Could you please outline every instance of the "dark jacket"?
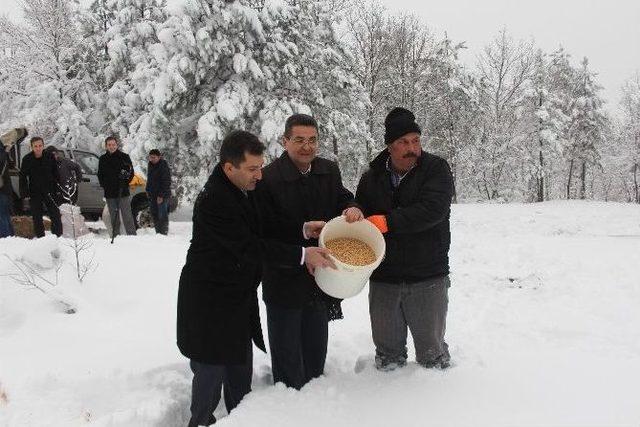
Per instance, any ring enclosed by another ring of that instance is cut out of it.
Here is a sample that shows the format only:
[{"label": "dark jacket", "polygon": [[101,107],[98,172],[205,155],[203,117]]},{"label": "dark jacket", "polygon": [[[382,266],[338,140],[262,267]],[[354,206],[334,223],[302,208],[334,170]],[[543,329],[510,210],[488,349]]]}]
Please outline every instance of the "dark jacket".
[{"label": "dark jacket", "polygon": [[100,185],[104,190],[105,198],[115,198],[128,196],[130,195],[128,183],[133,179],[134,173],[132,162],[128,154],[124,153],[118,149],[112,154],[108,152],[99,157],[98,178]]},{"label": "dark jacket", "polygon": [[365,216],[380,214],[386,215],[389,232],[385,233],[386,251],[384,260],[371,276],[372,280],[391,283],[416,282],[432,277],[442,276],[449,273],[448,253],[450,245],[450,206],[453,193],[453,182],[450,167],[444,159],[423,151],[416,165],[403,179],[395,190],[391,183],[391,177],[386,165],[389,155],[386,149],[372,161],[369,170],[365,172],[361,178],[357,189],[356,200],[362,206]]},{"label": "dark jacket", "polygon": [[147,178],[146,191],[154,197],[162,197],[168,199],[171,195],[171,178],[170,169],[166,160],[161,159],[155,164],[148,162],[148,173]]},{"label": "dark jacket", "polygon": [[21,197],[29,197],[33,194],[55,194],[58,178],[58,172],[55,160],[50,153],[44,152],[40,158],[36,158],[32,151],[23,157],[20,172],[20,189]]},{"label": "dark jacket", "polygon": [[57,162],[59,180],[58,182],[61,188],[68,192],[72,189],[78,184],[82,181],[82,170],[80,166],[75,162],[70,159],[63,157],[61,157]]},{"label": "dark jacket", "polygon": [[254,203],[252,191],[245,194],[229,181],[218,164],[194,204],[192,239],[180,279],[177,310],[177,343],[182,354],[199,362],[210,364],[244,364],[247,354],[247,345],[252,339],[259,348],[265,350],[259,319],[257,288],[260,281],[262,264],[266,261],[291,266],[297,265],[301,262],[302,248],[262,239],[259,215]]},{"label": "dark jacket", "polygon": [[10,179],[9,170],[11,165],[9,156],[5,150],[3,145],[0,142],[0,192],[3,193],[9,197],[9,200],[12,200],[12,187]]},{"label": "dark jacket", "polygon": [[[264,220],[265,236],[286,243],[305,246],[317,246],[319,242],[315,239],[304,240],[301,233],[304,222],[312,220],[320,220],[327,221],[341,214],[345,208],[355,205],[353,194],[343,186],[339,169],[336,163],[316,156],[311,165],[311,170],[307,176],[302,175],[286,152],[263,169],[263,179],[258,184],[256,191],[258,197],[260,210]],[[330,317],[341,317],[339,306],[335,307],[338,300],[326,296],[318,287],[313,276],[309,274],[304,265],[293,268],[282,268],[276,265],[266,265],[263,280],[263,298],[265,302],[291,308],[299,308],[315,298],[321,298],[329,303]],[[331,313],[337,309],[339,313]]]}]

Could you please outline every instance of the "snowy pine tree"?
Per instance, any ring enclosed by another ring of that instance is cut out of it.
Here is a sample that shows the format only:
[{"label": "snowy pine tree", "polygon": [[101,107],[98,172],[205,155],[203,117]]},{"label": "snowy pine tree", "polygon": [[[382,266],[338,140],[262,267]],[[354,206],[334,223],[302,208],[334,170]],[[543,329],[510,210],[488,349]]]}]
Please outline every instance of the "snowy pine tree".
[{"label": "snowy pine tree", "polygon": [[153,107],[153,84],[157,79],[164,64],[152,54],[159,44],[158,33],[168,17],[165,8],[165,0],[118,0],[114,5],[114,22],[107,32],[107,48],[109,60],[105,69],[105,77],[108,85],[106,105],[107,109],[108,133],[119,135],[134,161],[145,165],[148,151],[156,146],[156,142],[145,115]]},{"label": "snowy pine tree", "polygon": [[587,195],[587,180],[588,168],[599,164],[599,154],[598,145],[603,142],[606,136],[605,131],[608,124],[608,120],[603,110],[604,102],[599,94],[602,88],[596,81],[596,75],[588,68],[588,59],[584,57],[580,68],[576,70],[574,92],[570,113],[569,141],[565,151],[565,157],[569,164],[566,183],[566,197],[585,199]]},{"label": "snowy pine tree", "polygon": [[257,133],[268,146],[268,160],[282,152],[281,141],[286,117],[295,112],[310,113],[318,119],[322,141],[321,154],[339,161],[348,182],[354,183],[364,163],[368,134],[365,120],[366,94],[348,65],[350,60],[333,31],[334,15],[323,2],[303,1],[288,3],[267,2],[263,5],[245,1],[226,2],[219,0],[185,4],[182,13],[171,17],[157,31],[159,42],[148,47],[158,65],[158,76],[149,84],[148,97],[141,97],[144,112],[138,119],[139,127],[131,126],[131,153],[141,152],[145,140],[153,140],[158,147],[164,149],[179,183],[177,191],[180,196],[188,198],[194,196],[214,166],[221,141],[230,130],[241,128]]},{"label": "snowy pine tree", "polygon": [[429,144],[430,150],[442,155],[450,164],[452,171],[455,185],[454,202],[458,200],[458,195],[466,192],[462,189],[468,185],[468,180],[460,180],[460,176],[465,177],[465,172],[469,167],[472,143],[477,137],[477,126],[478,112],[477,95],[472,77],[464,68],[458,58],[458,54],[464,47],[464,43],[454,44],[447,36],[440,44],[432,62],[429,79],[431,86],[429,101],[428,123],[426,131],[429,136]]},{"label": "snowy pine tree", "polygon": [[86,120],[87,112],[92,108],[90,94],[93,90],[87,74],[87,64],[83,62],[84,41],[79,32],[76,17],[76,4],[70,0],[24,0],[23,11],[26,25],[16,24],[4,17],[0,19],[1,49],[4,53],[0,66],[3,79],[0,89],[7,108],[3,108],[2,127],[27,126],[32,134],[38,134],[44,137],[46,142],[73,147],[87,147],[93,144],[95,137]]},{"label": "snowy pine tree", "polygon": [[[370,137],[366,121],[369,101],[365,90],[358,80],[352,65],[354,60],[337,34],[336,22],[339,18],[329,1],[290,0],[288,10],[283,10],[279,27],[284,29],[283,38],[296,49],[292,56],[286,59],[287,74],[281,74],[277,62],[274,75],[276,85],[272,88],[265,87],[269,91],[265,94],[272,102],[286,100],[290,103],[294,112],[302,112],[306,109],[319,121],[321,142],[320,155],[338,161],[347,185],[353,188],[368,160],[367,148],[371,146]],[[265,67],[273,63],[269,58],[272,53],[268,51]],[[267,27],[269,36],[276,32]],[[279,125],[282,133],[284,120]]]},{"label": "snowy pine tree", "polygon": [[563,111],[562,98],[556,90],[556,84],[548,56],[539,49],[535,54],[532,76],[526,94],[524,119],[527,126],[527,132],[523,147],[524,170],[524,176],[529,182],[525,196],[526,200],[541,202],[550,198],[550,186],[554,176],[552,168],[553,163],[561,154],[561,138],[567,122],[567,117]]}]

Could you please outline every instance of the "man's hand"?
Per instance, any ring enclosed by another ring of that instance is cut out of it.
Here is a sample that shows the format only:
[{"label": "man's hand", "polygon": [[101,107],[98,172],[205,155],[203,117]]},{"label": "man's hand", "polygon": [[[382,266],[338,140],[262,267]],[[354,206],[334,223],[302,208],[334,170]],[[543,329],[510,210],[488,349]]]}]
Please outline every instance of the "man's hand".
[{"label": "man's hand", "polygon": [[330,252],[328,249],[316,247],[306,247],[305,252],[304,261],[308,271],[312,275],[314,275],[315,269],[321,267],[321,268],[328,267],[336,269],[336,266],[332,259],[329,256]]},{"label": "man's hand", "polygon": [[164,199],[162,198],[164,197],[158,196],[157,199],[157,204],[162,204]]},{"label": "man's hand", "polygon": [[326,221],[309,221],[304,223],[303,228],[304,237],[307,239],[318,239],[321,231],[326,224]]},{"label": "man's hand", "polygon": [[362,212],[359,208],[355,207],[351,207],[346,209],[342,212],[342,214],[348,223],[351,223],[365,219],[364,218],[364,216]]}]

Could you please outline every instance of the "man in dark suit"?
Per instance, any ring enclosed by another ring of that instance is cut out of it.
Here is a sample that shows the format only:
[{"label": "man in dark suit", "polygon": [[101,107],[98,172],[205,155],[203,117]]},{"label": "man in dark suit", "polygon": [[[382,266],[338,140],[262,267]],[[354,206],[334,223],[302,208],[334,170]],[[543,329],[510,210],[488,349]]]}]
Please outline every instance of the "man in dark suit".
[{"label": "man in dark suit", "polygon": [[[327,221],[344,213],[348,222],[364,219],[362,213],[355,203],[353,194],[343,186],[337,163],[317,156],[318,146],[318,124],[313,117],[303,114],[295,114],[288,118],[285,124],[283,143],[286,152],[265,168],[263,180],[256,190],[265,224],[265,235],[284,243],[313,246],[317,244],[318,235],[301,235],[300,231],[305,221],[316,220]],[[300,389],[312,379],[323,374],[328,342],[328,321],[342,317],[339,301],[324,294],[317,285],[313,276],[302,267],[286,268],[277,264],[266,264],[263,282],[263,298],[267,306],[268,332],[274,382],[282,382],[289,387]]]},{"label": "man in dark suit", "polygon": [[[223,384],[226,409],[230,412],[251,389],[252,365],[252,343],[265,352],[258,311],[257,288],[261,279],[262,264],[266,262],[293,268],[305,264],[311,270],[320,267],[334,266],[324,249],[287,244],[262,238],[261,221],[255,206],[253,191],[262,174],[264,145],[250,132],[234,131],[225,138],[220,149],[220,161],[197,198],[194,206],[192,239],[180,280],[178,295],[177,320],[177,343],[182,354],[191,359],[190,364],[193,373],[191,415],[189,426],[209,425],[215,422],[214,411],[220,399]],[[300,233],[317,234],[324,225],[322,221],[301,224]]]}]

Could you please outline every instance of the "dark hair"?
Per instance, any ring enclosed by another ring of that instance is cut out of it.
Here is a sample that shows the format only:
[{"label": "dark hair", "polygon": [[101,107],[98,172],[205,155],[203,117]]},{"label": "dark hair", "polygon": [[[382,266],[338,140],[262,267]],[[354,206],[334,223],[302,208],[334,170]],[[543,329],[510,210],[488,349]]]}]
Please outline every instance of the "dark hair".
[{"label": "dark hair", "polygon": [[149,151],[149,155],[153,155],[161,157],[160,156],[162,155],[160,151],[157,149],[152,149]]},{"label": "dark hair", "polygon": [[265,146],[258,138],[258,137],[249,132],[241,130],[234,130],[225,137],[220,148],[220,162],[223,166],[227,162],[238,168],[241,163],[245,161],[245,153],[248,153],[252,155],[262,155],[265,150]]},{"label": "dark hair", "polygon": [[107,142],[111,140],[113,140],[117,143],[118,141],[116,137],[112,135],[107,137],[106,137],[104,142],[106,147]]},{"label": "dark hair", "polygon": [[32,147],[34,143],[38,141],[44,142],[43,138],[38,136],[35,136],[30,139],[30,144]]},{"label": "dark hair", "polygon": [[311,116],[304,114],[294,114],[287,119],[285,123],[285,129],[284,136],[288,139],[291,135],[291,131],[294,126],[313,126],[318,132],[318,125],[316,120]]}]

